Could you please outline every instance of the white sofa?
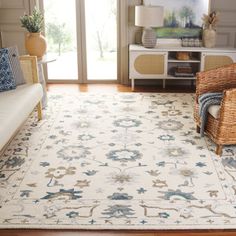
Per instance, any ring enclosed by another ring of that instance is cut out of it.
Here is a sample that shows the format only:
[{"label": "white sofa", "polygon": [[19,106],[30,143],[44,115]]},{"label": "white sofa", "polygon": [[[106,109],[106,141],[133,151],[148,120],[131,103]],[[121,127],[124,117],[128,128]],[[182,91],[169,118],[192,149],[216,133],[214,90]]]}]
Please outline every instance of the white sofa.
[{"label": "white sofa", "polygon": [[32,56],[21,56],[20,59],[21,67],[23,71],[24,77],[26,81],[26,84],[18,86],[13,90],[2,92],[0,94],[0,153],[2,153],[8,144],[21,127],[33,110],[37,107],[38,119],[41,120],[42,118],[42,110],[41,101],[43,94],[43,89],[38,79],[37,58]]}]

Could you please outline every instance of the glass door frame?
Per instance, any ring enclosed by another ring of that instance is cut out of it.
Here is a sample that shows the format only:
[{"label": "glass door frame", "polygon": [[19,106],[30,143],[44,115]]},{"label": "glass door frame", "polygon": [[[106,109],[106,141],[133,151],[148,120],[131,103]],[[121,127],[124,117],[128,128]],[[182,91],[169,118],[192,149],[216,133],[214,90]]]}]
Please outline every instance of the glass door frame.
[{"label": "glass door frame", "polygon": [[[76,8],[76,16],[77,46],[77,50],[78,72],[78,80],[48,80],[48,74],[47,65],[44,65],[44,70],[46,82],[48,83],[75,84],[75,83],[82,84],[113,84],[120,83],[121,73],[121,69],[120,71],[121,65],[121,33],[122,29],[121,20],[121,15],[122,11],[126,11],[126,4],[124,4],[122,0],[117,0],[117,80],[89,80],[87,77],[87,57],[86,42],[85,9],[85,0],[75,0]],[[43,0],[39,0],[39,8],[44,12]]]}]

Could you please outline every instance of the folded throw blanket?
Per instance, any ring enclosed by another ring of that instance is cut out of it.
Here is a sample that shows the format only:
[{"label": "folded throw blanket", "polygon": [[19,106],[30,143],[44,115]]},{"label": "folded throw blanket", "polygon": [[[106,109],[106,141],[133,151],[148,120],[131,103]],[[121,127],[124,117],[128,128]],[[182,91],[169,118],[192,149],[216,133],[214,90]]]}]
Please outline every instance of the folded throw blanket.
[{"label": "folded throw blanket", "polygon": [[223,93],[206,93],[198,97],[199,107],[199,112],[201,123],[200,132],[202,138],[204,135],[205,126],[207,121],[208,111],[209,107],[213,105],[220,105],[223,97]]}]

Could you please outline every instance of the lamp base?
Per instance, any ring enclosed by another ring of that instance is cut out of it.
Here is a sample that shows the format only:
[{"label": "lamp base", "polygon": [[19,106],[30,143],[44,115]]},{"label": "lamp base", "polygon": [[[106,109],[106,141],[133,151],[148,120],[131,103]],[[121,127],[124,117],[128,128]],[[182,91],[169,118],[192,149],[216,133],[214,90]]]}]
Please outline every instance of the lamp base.
[{"label": "lamp base", "polygon": [[155,31],[151,28],[146,28],[143,30],[142,39],[142,43],[144,47],[149,48],[154,48],[156,45],[156,35]]}]

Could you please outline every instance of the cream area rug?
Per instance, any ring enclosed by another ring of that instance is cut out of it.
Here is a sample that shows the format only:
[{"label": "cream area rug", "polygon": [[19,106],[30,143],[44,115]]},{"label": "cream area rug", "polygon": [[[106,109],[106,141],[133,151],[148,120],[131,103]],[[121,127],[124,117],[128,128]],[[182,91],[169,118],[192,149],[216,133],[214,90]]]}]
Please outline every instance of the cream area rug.
[{"label": "cream area rug", "polygon": [[99,94],[83,93],[85,94],[50,94],[48,108],[44,112],[44,119],[38,123],[36,113],[31,116],[0,159],[0,228],[77,229],[220,229],[232,229],[236,227],[236,148],[232,147],[225,148],[222,158],[217,157],[214,153],[215,146],[206,138],[201,138],[195,131],[195,125],[193,119],[193,94],[137,94],[133,93]]}]

